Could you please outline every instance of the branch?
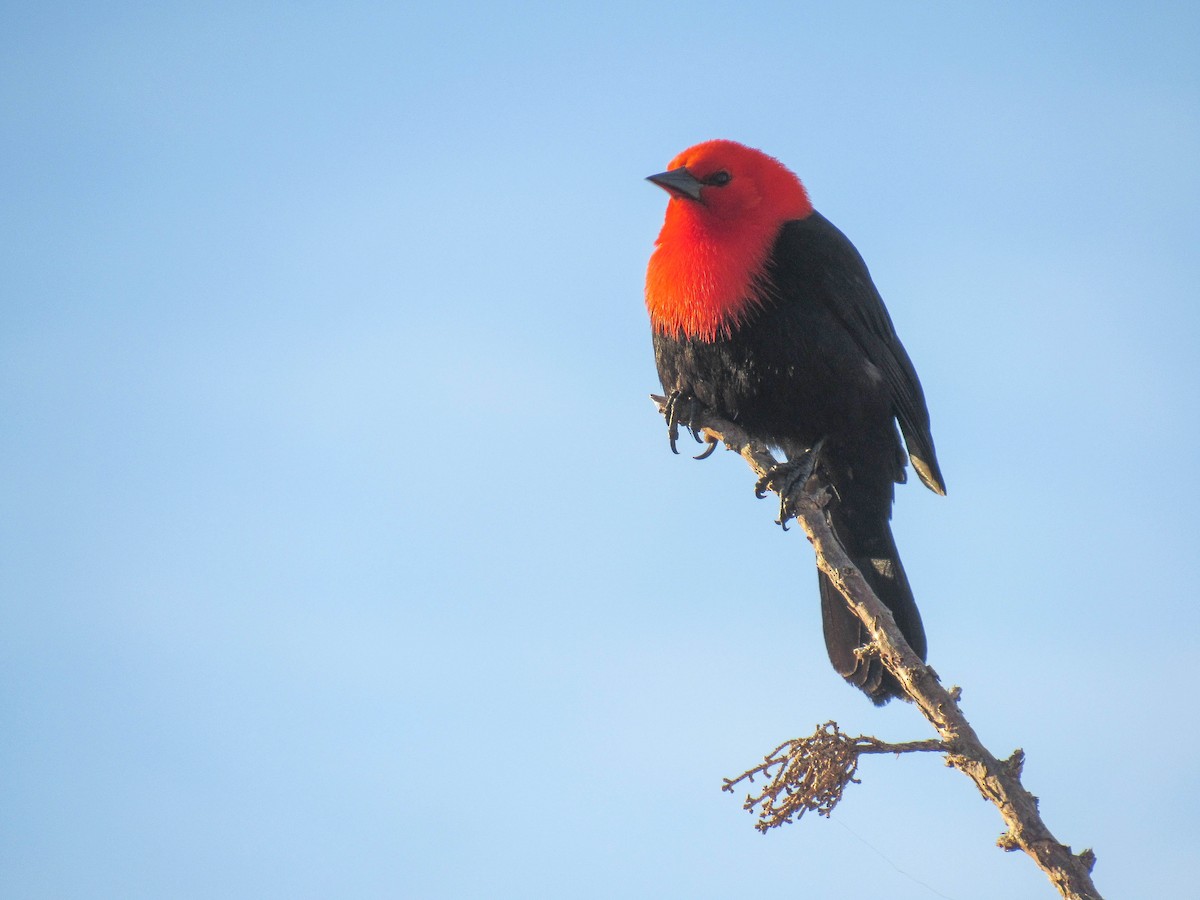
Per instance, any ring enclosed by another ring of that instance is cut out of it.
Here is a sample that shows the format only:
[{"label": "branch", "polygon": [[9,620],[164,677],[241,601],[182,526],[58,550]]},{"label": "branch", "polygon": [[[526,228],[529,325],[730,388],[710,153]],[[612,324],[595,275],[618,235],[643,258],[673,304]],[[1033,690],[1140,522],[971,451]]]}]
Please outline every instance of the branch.
[{"label": "branch", "polygon": [[[1090,876],[1096,858],[1090,849],[1077,855],[1054,837],[1040,817],[1037,799],[1019,781],[1025,753],[1019,749],[1002,762],[984,746],[958,705],[959,688],[943,689],[936,673],[907,645],[890,612],[875,595],[834,534],[823,511],[829,492],[814,479],[801,493],[791,499],[796,516],[814,548],[818,567],[829,577],[867,629],[872,641],[867,652],[876,652],[939,735],[948,763],[973,780],[983,796],[998,808],[1008,828],[996,843],[1005,850],[1024,850],[1047,875],[1062,896],[1071,900],[1101,900]],[[743,457],[760,479],[779,463],[768,448],[733,423],[716,416],[697,404],[690,425],[710,445],[720,442]],[[816,800],[817,806],[796,802],[786,816],[769,788],[759,795],[759,803],[765,796],[771,805],[764,808],[779,825],[810,808],[827,815],[847,784],[852,782],[858,755],[841,766],[842,773],[850,772],[835,791]],[[799,763],[789,768],[786,757],[777,756],[786,747],[796,748],[798,742],[788,741],[767,756],[764,764],[732,780],[726,779],[725,791],[741,780],[780,764],[794,775],[793,787],[804,782],[806,767]],[[797,759],[804,760],[809,750],[800,743]],[[666,399],[652,395],[663,413]],[[819,786],[825,782],[818,773],[810,777]]]}]

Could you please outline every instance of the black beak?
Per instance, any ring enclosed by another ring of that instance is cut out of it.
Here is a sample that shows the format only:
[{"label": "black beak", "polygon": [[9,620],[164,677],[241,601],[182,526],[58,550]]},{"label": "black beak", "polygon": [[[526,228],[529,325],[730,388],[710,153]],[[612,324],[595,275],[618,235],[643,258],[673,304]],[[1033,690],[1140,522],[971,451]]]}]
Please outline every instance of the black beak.
[{"label": "black beak", "polygon": [[703,183],[697,179],[684,167],[681,167],[647,177],[647,180],[665,189],[673,196],[685,197],[700,202]]}]

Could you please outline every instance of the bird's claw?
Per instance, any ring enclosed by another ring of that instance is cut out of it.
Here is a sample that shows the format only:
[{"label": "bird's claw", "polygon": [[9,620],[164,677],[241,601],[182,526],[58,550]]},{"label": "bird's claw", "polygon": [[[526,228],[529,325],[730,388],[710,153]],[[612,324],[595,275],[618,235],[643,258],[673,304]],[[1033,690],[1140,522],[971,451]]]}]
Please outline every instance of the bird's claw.
[{"label": "bird's claw", "polygon": [[[698,403],[695,398],[680,391],[672,391],[667,397],[664,412],[667,421],[669,442],[672,452],[678,455],[677,443],[679,436],[679,424],[683,423],[698,444],[705,442],[697,428],[692,424],[697,412]],[[715,450],[715,441],[706,441],[710,445],[695,459],[705,459]]]},{"label": "bird's claw", "polygon": [[798,501],[797,495],[804,487],[815,471],[820,457],[820,452],[824,438],[800,455],[772,467],[757,480],[755,487],[755,496],[762,500],[768,491],[775,491],[780,497],[780,513],[777,522],[784,530],[788,530],[787,522],[796,516]]}]

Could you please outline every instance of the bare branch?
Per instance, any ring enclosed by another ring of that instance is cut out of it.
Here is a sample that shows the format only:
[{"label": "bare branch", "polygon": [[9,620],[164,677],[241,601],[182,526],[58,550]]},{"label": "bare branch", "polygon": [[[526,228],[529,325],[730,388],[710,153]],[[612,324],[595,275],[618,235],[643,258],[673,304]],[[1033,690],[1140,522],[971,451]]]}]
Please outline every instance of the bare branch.
[{"label": "bare branch", "polygon": [[[1005,761],[998,760],[982,743],[957,704],[958,689],[945,690],[933,669],[924,663],[908,645],[887,608],[878,599],[836,538],[823,511],[828,491],[812,479],[802,495],[791,498],[794,511],[816,552],[817,564],[839,590],[872,637],[868,652],[875,652],[937,732],[948,763],[972,779],[984,797],[998,807],[1008,829],[996,843],[1005,850],[1024,850],[1046,874],[1062,896],[1071,900],[1101,900],[1090,876],[1096,857],[1090,849],[1077,854],[1054,837],[1040,816],[1036,799],[1020,782],[1024,752],[1018,749]],[[832,735],[826,725],[793,755],[788,753],[798,742],[787,741],[766,757],[763,764],[726,783],[723,789],[732,790],[733,785],[780,764],[783,768],[753,804],[747,797],[747,810],[760,803],[772,824],[757,824],[762,831],[812,810],[827,816],[847,784],[854,783],[858,754],[845,749],[847,739],[834,726]],[[760,479],[778,463],[767,446],[755,440],[736,425],[696,405],[691,424],[707,443],[721,442],[744,458]],[[813,762],[816,768],[805,772],[804,766],[822,748],[833,750],[830,762]],[[666,399],[651,395],[662,412]]]}]

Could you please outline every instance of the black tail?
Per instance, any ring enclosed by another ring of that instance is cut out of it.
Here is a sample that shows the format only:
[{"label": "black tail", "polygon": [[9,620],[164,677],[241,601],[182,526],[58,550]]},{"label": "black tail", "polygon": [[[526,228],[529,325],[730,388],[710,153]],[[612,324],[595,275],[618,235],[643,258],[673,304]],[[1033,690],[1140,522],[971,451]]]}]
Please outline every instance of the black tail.
[{"label": "black tail", "polygon": [[[857,567],[883,603],[892,613],[900,630],[914,651],[924,660],[927,650],[923,625],[887,521],[868,523],[860,521],[851,526],[834,510],[832,518],[835,532]],[[869,637],[865,628],[824,573],[819,574],[823,627],[828,654],[833,666],[847,681],[863,690],[876,705],[883,705],[893,697],[905,697],[904,693],[896,679],[874,655],[859,660],[853,651],[869,642]]]}]

